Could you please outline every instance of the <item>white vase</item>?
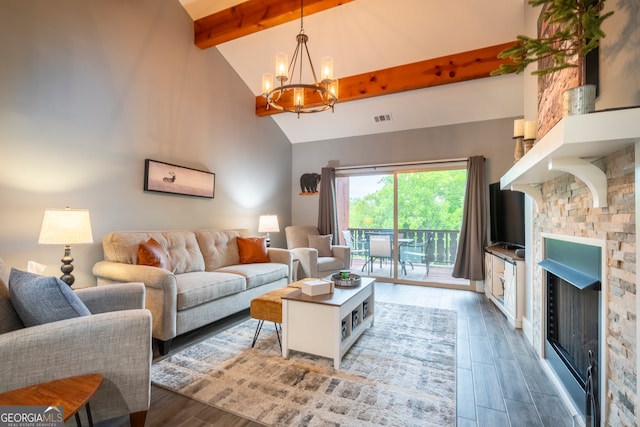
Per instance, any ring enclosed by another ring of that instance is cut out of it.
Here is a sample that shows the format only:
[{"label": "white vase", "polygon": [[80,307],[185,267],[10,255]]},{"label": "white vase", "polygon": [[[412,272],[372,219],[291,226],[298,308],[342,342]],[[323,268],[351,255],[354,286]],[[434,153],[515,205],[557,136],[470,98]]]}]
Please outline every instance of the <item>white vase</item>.
[{"label": "white vase", "polygon": [[592,84],[588,84],[566,90],[563,94],[563,116],[586,114],[595,111],[596,86]]}]

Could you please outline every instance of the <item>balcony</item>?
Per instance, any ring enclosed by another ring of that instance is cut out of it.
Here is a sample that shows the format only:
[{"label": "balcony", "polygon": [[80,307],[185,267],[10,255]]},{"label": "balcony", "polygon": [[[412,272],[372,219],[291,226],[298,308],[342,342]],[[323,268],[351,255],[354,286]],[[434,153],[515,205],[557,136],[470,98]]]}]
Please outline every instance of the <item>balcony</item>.
[{"label": "balcony", "polygon": [[[399,229],[398,234],[401,238],[412,239],[413,243],[408,243],[402,246],[400,253],[402,262],[404,262],[406,273],[399,265],[398,279],[413,281],[423,281],[439,283],[468,285],[468,280],[458,279],[451,277],[459,240],[459,230],[423,230]],[[362,269],[368,258],[366,254],[369,234],[393,234],[393,230],[389,229],[369,228],[349,228],[354,239],[354,250],[363,251],[361,255],[352,256],[352,262],[351,269],[353,273],[362,274]],[[391,268],[389,264],[376,262],[371,273],[364,273],[379,277],[391,277]],[[430,233],[435,237],[425,256],[415,254],[405,256],[405,252],[419,252],[414,249],[427,240]],[[425,260],[429,260],[429,270],[427,275]]]}]

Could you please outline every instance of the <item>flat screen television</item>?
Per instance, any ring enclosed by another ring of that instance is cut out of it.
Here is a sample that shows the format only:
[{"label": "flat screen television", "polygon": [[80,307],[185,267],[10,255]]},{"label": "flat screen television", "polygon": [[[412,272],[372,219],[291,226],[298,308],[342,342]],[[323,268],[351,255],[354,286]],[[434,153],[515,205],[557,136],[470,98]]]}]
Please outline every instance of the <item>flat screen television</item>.
[{"label": "flat screen television", "polygon": [[490,184],[490,236],[492,244],[498,244],[508,248],[525,248],[524,203],[524,193],[516,191],[506,190],[501,190],[499,182]]}]

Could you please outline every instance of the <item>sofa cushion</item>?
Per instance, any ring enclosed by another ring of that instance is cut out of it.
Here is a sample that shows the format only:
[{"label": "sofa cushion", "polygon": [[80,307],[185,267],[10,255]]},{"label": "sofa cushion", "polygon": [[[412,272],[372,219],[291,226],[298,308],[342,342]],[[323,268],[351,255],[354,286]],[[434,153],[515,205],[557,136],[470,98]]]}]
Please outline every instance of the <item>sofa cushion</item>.
[{"label": "sofa cushion", "polygon": [[239,250],[236,240],[237,236],[245,237],[249,237],[249,231],[244,229],[223,230],[207,229],[195,231],[195,235],[204,259],[205,267],[205,271],[214,271],[221,267],[239,264],[240,260]]},{"label": "sofa cushion", "polygon": [[265,237],[242,237],[238,236],[236,239],[239,251],[240,262],[241,264],[260,263],[265,263],[270,261],[269,255],[268,255]]},{"label": "sofa cushion", "polygon": [[91,315],[90,311],[67,284],[55,277],[46,277],[18,270],[12,268],[9,280],[9,288],[11,301],[22,322],[26,327],[77,317]]},{"label": "sofa cushion", "polygon": [[10,270],[0,257],[0,334],[2,334],[23,328],[24,326],[13,306],[10,299],[8,286]]},{"label": "sofa cushion", "polygon": [[246,281],[244,277],[235,274],[204,272],[193,272],[182,274],[176,276],[177,286],[177,311],[186,309],[246,290]]},{"label": "sofa cushion", "polygon": [[103,247],[105,260],[110,261],[131,264],[137,264],[137,254],[139,245],[153,237],[167,251],[174,273],[179,274],[187,272],[204,271],[204,260],[194,233],[190,231],[175,230],[177,231],[161,231],[139,232],[135,231],[113,232],[106,235],[103,239]]},{"label": "sofa cushion", "polygon": [[314,248],[318,250],[318,257],[328,257],[332,256],[331,244],[333,236],[330,234],[328,235],[309,235],[308,238],[310,248]]},{"label": "sofa cushion", "polygon": [[288,278],[288,267],[286,264],[274,263],[254,263],[252,264],[241,264],[219,268],[216,272],[229,273],[243,276],[246,280],[247,285],[247,289],[253,288],[285,278]]},{"label": "sofa cushion", "polygon": [[138,248],[138,263],[141,265],[145,265],[162,268],[171,271],[172,269],[167,252],[161,244],[152,237],[146,242],[140,244]]}]

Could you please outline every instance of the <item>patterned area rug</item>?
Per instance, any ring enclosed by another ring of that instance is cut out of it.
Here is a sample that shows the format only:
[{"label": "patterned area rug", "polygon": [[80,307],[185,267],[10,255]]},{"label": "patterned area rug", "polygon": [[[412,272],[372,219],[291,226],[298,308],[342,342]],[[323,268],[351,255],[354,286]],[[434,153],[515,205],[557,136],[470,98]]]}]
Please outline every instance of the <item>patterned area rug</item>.
[{"label": "patterned area rug", "polygon": [[451,426],[456,424],[456,311],[376,302],[374,325],[364,333],[344,357],[339,371],[335,370],[331,359],[293,352],[286,361],[281,356],[273,324],[265,324],[255,348],[250,348],[257,321],[250,319],[154,364],[152,368],[152,382],[191,398],[270,426]]}]

